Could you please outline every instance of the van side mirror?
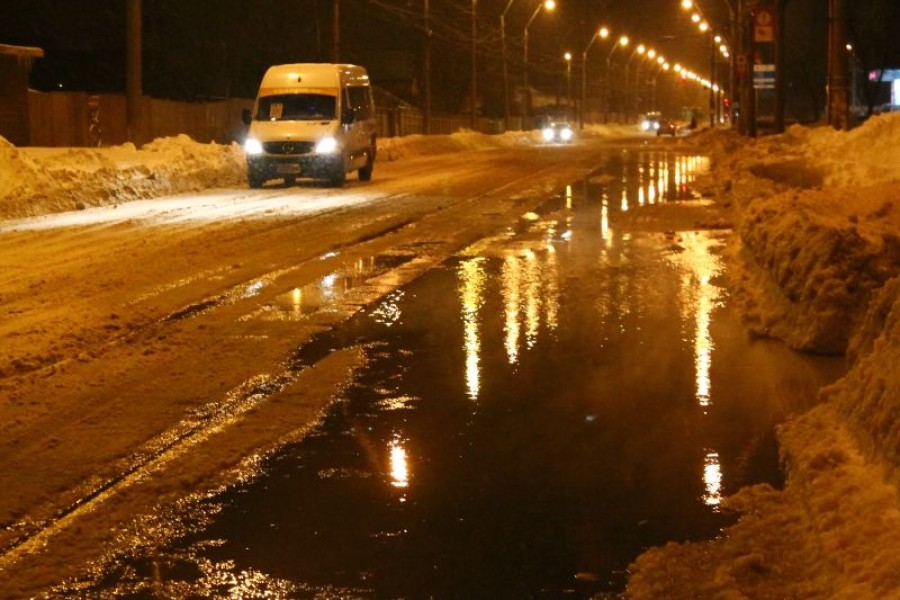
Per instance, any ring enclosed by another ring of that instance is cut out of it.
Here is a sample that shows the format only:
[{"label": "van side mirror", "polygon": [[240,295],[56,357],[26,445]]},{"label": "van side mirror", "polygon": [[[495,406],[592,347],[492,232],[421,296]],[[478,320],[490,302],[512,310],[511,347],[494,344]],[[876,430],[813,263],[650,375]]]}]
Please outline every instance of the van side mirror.
[{"label": "van side mirror", "polygon": [[251,113],[250,109],[246,108],[245,107],[242,111],[241,115],[242,121],[245,125],[250,125],[251,123]]},{"label": "van side mirror", "polygon": [[355,118],[355,112],[350,108],[346,108],[342,111],[341,120],[342,125],[348,125],[353,123]]}]

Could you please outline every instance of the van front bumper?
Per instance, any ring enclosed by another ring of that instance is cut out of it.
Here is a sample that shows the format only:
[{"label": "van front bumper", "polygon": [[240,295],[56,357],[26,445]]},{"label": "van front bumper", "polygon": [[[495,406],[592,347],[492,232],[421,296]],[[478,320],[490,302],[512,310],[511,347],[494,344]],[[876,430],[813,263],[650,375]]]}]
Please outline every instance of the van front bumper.
[{"label": "van front bumper", "polygon": [[333,177],[336,172],[343,169],[343,160],[341,154],[331,155],[271,156],[265,155],[247,156],[248,169],[250,173],[260,179],[292,178],[299,177],[322,178],[327,179]]}]

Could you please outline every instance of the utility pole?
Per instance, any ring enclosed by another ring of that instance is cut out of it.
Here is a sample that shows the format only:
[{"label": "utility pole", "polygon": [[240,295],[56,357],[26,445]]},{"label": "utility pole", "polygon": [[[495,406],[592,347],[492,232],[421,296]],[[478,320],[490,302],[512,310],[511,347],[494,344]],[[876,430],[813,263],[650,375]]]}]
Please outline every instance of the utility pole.
[{"label": "utility pole", "polygon": [[340,0],[333,0],[333,42],[332,63],[340,63]]},{"label": "utility pole", "polygon": [[142,72],[142,42],[141,35],[142,31],[141,0],[128,0],[127,6],[126,29],[126,130],[127,139],[139,147],[142,143],[140,126],[141,122]]},{"label": "utility pole", "polygon": [[477,0],[471,0],[471,7],[472,12],[471,19],[471,80],[471,130],[477,131],[477,113],[476,109],[477,95]]},{"label": "utility pole", "polygon": [[828,104],[828,123],[837,129],[847,130],[849,122],[849,109],[848,105],[849,77],[848,61],[846,55],[847,33],[847,0],[829,0],[828,31]]},{"label": "utility pole", "polygon": [[431,106],[432,101],[431,94],[431,45],[432,31],[430,25],[430,5],[429,0],[424,0],[425,41],[425,45],[424,102],[424,119],[423,128],[426,135],[431,134],[431,119],[432,121]]}]

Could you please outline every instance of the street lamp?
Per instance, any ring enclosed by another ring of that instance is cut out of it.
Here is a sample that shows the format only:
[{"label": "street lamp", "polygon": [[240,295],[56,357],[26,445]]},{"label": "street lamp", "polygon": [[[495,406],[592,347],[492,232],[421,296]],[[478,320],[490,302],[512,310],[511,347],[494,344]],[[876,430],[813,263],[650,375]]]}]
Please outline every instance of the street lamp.
[{"label": "street lamp", "polygon": [[545,1],[538,5],[524,27],[523,44],[524,87],[525,85],[526,101],[523,121],[529,117],[531,106],[531,92],[528,80],[528,29],[543,7],[548,11],[554,10],[555,6],[555,0],[543,0]]},{"label": "street lamp", "polygon": [[624,91],[626,115],[626,120],[630,120],[627,112],[629,103],[628,102],[629,80],[629,70],[631,61],[634,59],[635,55],[642,55],[646,52],[646,48],[643,44],[639,44],[632,52],[625,64],[624,73]]},{"label": "street lamp", "polygon": [[611,59],[615,51],[620,46],[625,47],[629,44],[629,39],[627,36],[623,35],[616,41],[606,59],[605,87],[604,92],[604,111],[605,109],[604,119],[605,123],[609,121],[609,93],[610,71],[610,65]]},{"label": "street lamp", "polygon": [[[656,97],[656,92],[657,80],[660,73],[664,71],[669,71],[671,65],[663,59],[661,63],[658,60],[659,67],[654,75],[652,82],[651,110],[656,111],[657,109]],[[680,66],[676,65],[677,71],[680,71]]]},{"label": "street lamp", "polygon": [[597,38],[606,39],[609,35],[609,30],[605,27],[600,27],[592,36],[582,53],[582,65],[581,104],[579,114],[579,125],[582,129],[584,125],[584,114],[586,103],[586,63],[588,51]]},{"label": "street lamp", "polygon": [[[635,93],[635,112],[640,115],[641,111],[641,68],[644,62],[639,60],[636,70],[635,85],[634,89]],[[645,57],[654,63],[657,59],[657,51],[654,49],[648,49]]]},{"label": "street lamp", "polygon": [[509,82],[508,79],[508,66],[505,21],[506,16],[512,5],[515,0],[509,0],[500,17],[501,42],[502,52],[503,83],[504,95],[504,119],[505,129],[508,130],[510,126]]},{"label": "street lamp", "polygon": [[572,104],[571,68],[572,54],[569,52],[565,52],[564,59],[566,62],[567,97],[566,120],[571,122]]}]

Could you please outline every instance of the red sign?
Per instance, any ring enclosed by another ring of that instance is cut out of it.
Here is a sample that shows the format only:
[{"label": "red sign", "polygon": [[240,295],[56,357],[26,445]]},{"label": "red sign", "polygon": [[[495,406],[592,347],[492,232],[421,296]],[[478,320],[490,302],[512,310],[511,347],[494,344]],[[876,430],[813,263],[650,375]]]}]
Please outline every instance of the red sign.
[{"label": "red sign", "polygon": [[773,6],[769,5],[757,5],[753,10],[753,40],[756,42],[775,42],[775,11]]}]

